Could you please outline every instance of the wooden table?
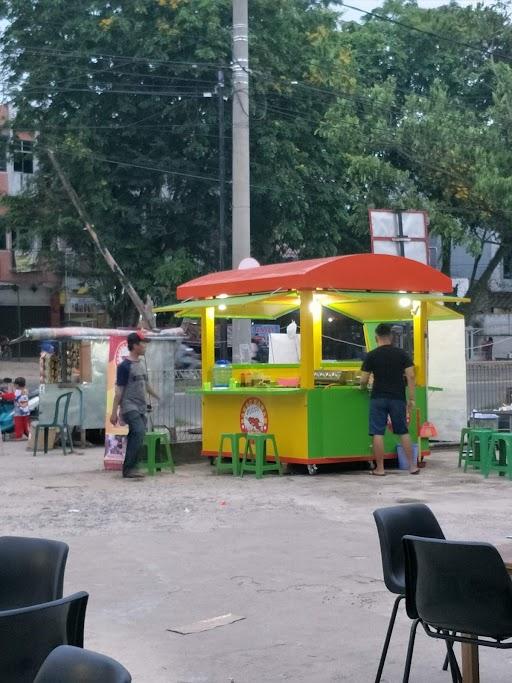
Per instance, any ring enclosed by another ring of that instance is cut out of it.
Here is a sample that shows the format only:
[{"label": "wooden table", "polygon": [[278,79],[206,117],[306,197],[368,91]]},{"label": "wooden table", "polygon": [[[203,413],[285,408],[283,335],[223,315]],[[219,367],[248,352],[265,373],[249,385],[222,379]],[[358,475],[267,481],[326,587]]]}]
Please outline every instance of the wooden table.
[{"label": "wooden table", "polygon": [[[479,666],[479,659],[478,646],[465,643],[461,643],[462,663],[462,671],[463,683],[480,683]],[[512,541],[508,541],[496,546],[503,560],[508,571],[512,576]]]}]

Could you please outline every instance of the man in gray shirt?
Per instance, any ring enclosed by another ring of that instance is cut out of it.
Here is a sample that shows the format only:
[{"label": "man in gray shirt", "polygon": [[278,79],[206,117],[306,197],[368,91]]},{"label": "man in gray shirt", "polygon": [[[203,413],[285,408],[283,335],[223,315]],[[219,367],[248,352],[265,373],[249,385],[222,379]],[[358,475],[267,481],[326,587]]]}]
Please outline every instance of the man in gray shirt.
[{"label": "man in gray shirt", "polygon": [[132,479],[144,477],[136,471],[139,452],[142,446],[147,425],[147,405],[146,392],[158,400],[158,396],[149,385],[146,370],[142,363],[141,359],[144,355],[147,341],[141,332],[133,332],[128,335],[127,339],[129,354],[118,366],[117,373],[115,394],[110,421],[113,425],[117,425],[119,420],[119,412],[123,421],[129,428],[125,457],[123,465],[123,477]]}]

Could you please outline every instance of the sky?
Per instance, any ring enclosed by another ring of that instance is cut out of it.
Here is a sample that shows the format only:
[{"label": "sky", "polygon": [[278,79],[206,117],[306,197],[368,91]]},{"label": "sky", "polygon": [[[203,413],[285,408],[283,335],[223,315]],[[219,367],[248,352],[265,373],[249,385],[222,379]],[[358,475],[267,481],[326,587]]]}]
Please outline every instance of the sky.
[{"label": "sky", "polygon": [[[366,11],[371,11],[379,7],[382,3],[377,0],[347,0],[347,3],[351,5],[362,9]],[[417,5],[422,8],[433,8],[448,4],[448,0],[418,0]],[[345,9],[343,13],[343,19],[347,21],[357,21],[364,15],[353,10]],[[458,0],[457,4],[461,6],[476,6],[479,0]],[[491,4],[491,2],[484,1],[484,4]]]}]

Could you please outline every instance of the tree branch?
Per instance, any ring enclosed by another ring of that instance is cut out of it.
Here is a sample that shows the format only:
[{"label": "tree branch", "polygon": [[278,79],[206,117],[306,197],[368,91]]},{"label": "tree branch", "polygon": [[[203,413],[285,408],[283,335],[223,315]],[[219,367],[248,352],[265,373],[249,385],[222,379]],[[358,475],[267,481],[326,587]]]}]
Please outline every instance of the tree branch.
[{"label": "tree branch", "polygon": [[501,244],[483,271],[481,275],[473,284],[468,291],[468,295],[472,300],[468,307],[468,312],[473,312],[476,308],[482,296],[486,290],[490,279],[494,271],[502,260],[507,257],[512,253],[512,244]]}]

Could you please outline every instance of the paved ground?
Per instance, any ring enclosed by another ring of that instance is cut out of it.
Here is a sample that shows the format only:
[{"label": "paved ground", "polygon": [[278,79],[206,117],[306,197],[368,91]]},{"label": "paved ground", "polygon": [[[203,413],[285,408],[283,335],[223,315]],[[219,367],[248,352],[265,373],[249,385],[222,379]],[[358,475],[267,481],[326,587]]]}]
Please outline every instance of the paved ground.
[{"label": "paved ground", "polygon": [[[363,472],[330,472],[312,477],[300,475],[256,479],[214,475],[204,461],[181,464],[175,472],[139,482],[122,480],[117,473],[103,472],[100,448],[64,458],[58,451],[34,459],[22,443],[0,443],[1,481],[0,532],[63,539],[71,546],[64,592],[86,589],[91,594],[86,623],[86,646],[115,656],[131,670],[135,683],[253,683],[287,681],[298,683],[372,682],[393,599],[383,586],[377,537],[371,513],[375,507],[416,500],[430,504],[449,538],[501,541],[512,532],[510,509],[512,483],[495,478],[485,481],[477,474],[461,475],[453,452],[436,453],[418,478],[396,472],[378,480]],[[443,647],[420,633],[412,680],[416,683],[448,682],[449,676],[441,671]],[[400,682],[409,624],[402,612],[395,633],[384,680],[390,683]],[[165,629],[230,612],[245,616],[246,620],[197,635],[180,636]],[[491,651],[482,654],[482,682],[511,681],[512,655]]]}]

